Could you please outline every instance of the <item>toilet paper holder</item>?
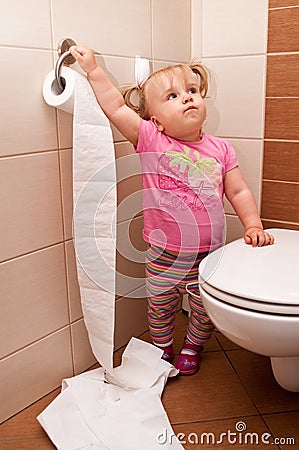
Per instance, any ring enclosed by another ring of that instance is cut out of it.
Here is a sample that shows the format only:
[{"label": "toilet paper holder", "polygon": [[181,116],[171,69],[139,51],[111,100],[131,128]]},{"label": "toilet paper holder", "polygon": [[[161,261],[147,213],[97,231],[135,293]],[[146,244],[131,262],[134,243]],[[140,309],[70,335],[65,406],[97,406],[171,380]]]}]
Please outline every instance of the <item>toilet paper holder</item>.
[{"label": "toilet paper holder", "polygon": [[65,87],[65,83],[61,75],[62,64],[69,65],[75,63],[75,59],[71,54],[70,50],[69,50],[71,46],[77,45],[77,44],[73,39],[69,38],[65,38],[59,42],[57,50],[58,50],[59,58],[56,63],[55,70],[55,77],[57,85],[61,94]]}]

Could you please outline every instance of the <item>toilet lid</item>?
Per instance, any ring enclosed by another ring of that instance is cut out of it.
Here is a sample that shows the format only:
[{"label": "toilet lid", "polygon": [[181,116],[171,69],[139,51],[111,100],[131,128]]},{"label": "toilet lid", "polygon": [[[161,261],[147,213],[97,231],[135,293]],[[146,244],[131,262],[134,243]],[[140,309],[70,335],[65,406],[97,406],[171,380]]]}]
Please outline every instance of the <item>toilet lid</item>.
[{"label": "toilet lid", "polygon": [[199,282],[202,288],[218,298],[230,303],[257,310],[279,312],[283,314],[299,314],[299,231],[280,229],[271,229],[266,230],[275,237],[275,242],[272,246],[255,247],[245,244],[243,238],[230,243],[207,256],[199,265]]}]

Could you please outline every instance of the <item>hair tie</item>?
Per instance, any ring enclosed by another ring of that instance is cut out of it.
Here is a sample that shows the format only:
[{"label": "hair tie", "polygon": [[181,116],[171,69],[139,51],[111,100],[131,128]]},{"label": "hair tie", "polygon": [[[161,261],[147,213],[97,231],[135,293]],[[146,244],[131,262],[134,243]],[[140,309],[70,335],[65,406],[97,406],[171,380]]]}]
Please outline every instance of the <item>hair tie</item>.
[{"label": "hair tie", "polygon": [[140,56],[136,56],[135,59],[135,83],[138,90],[140,90],[142,86],[142,85],[150,75],[151,71],[150,68],[150,64],[149,60],[145,58],[141,58]]}]

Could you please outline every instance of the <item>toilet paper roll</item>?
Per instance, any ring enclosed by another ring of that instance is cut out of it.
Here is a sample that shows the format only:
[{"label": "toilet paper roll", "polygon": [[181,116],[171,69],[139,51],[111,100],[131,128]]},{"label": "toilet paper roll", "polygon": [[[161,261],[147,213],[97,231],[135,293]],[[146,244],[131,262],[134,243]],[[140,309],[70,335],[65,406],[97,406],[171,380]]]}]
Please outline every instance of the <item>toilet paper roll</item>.
[{"label": "toilet paper roll", "polygon": [[65,83],[65,87],[62,93],[59,92],[59,88],[57,82],[55,78],[55,71],[53,70],[48,74],[44,82],[43,87],[43,95],[44,99],[48,105],[57,108],[70,114],[73,114],[74,108],[74,99],[76,83],[78,78],[79,74],[71,69],[66,67],[62,67],[61,76]]}]

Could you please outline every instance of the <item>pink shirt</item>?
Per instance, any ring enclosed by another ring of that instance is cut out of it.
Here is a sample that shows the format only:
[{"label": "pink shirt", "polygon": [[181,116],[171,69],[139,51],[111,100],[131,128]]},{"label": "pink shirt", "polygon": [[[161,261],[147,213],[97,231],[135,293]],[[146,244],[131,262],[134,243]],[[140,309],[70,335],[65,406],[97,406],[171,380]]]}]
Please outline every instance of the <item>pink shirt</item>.
[{"label": "pink shirt", "polygon": [[223,207],[224,179],[225,173],[238,165],[234,150],[230,143],[219,138],[204,133],[201,140],[196,142],[179,141],[158,131],[151,121],[142,120],[136,150],[140,155],[143,173],[143,195],[144,221],[143,238],[150,244],[170,250],[194,253],[203,252],[216,249],[223,244],[225,224]]}]

